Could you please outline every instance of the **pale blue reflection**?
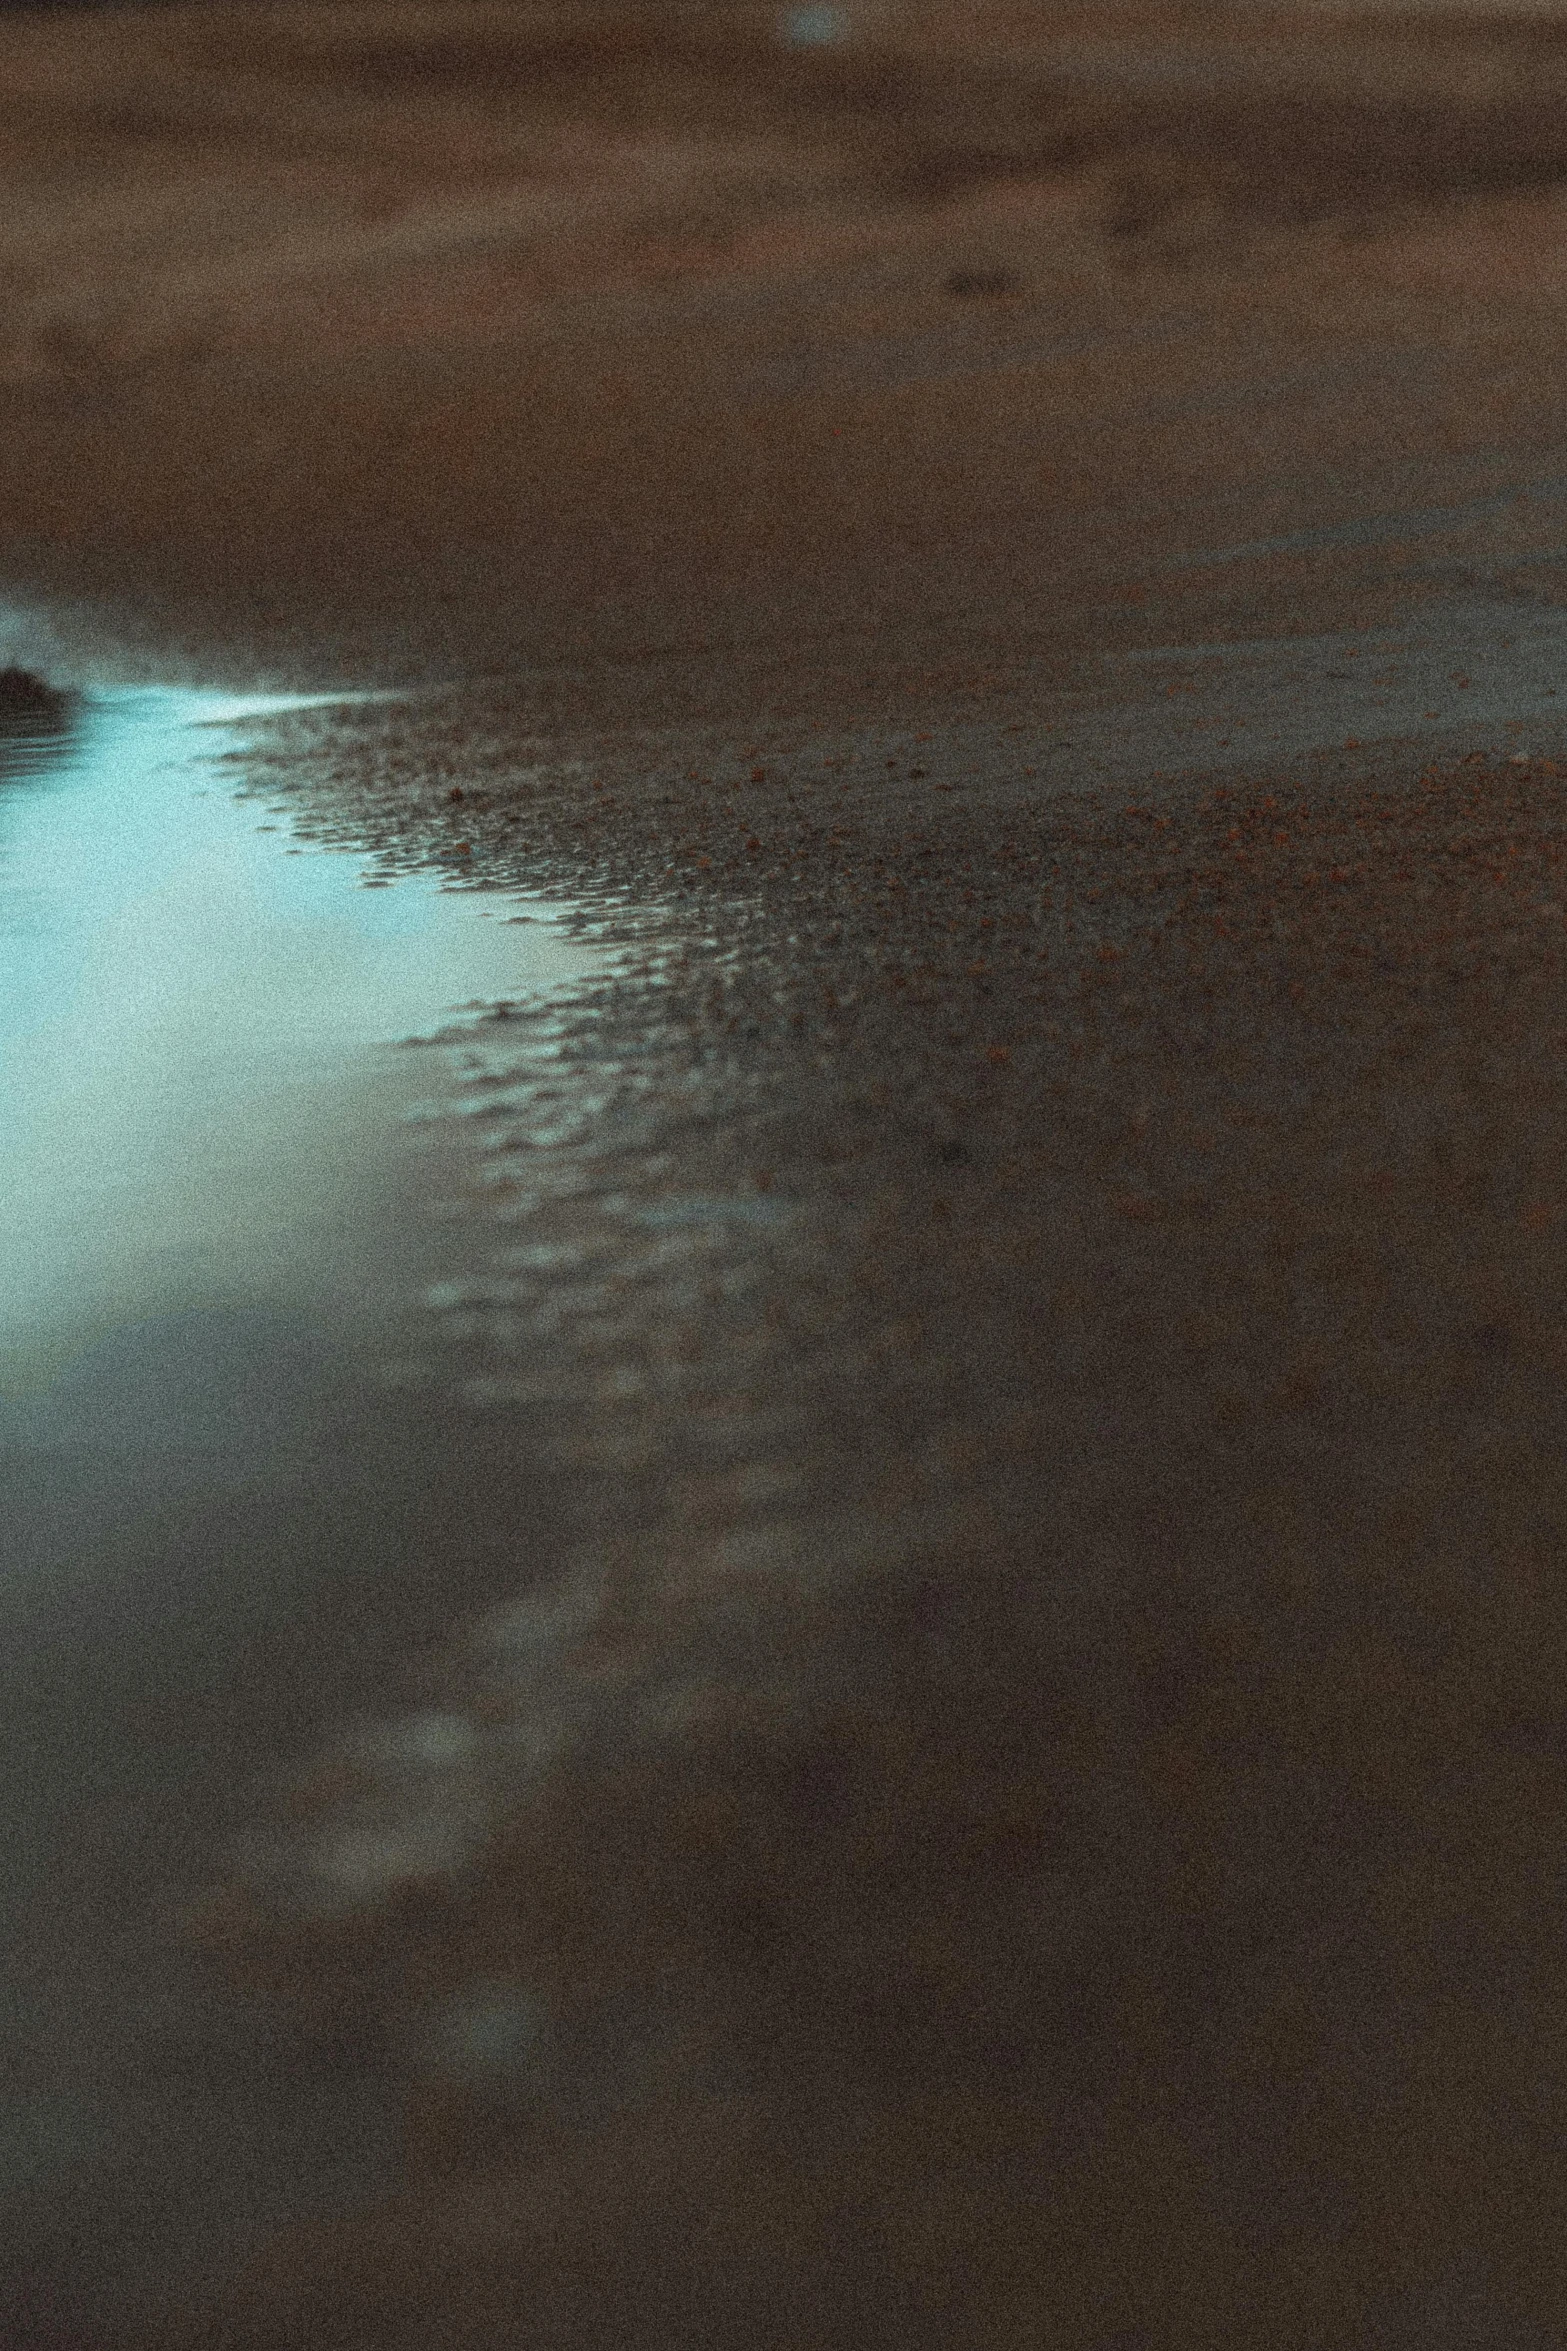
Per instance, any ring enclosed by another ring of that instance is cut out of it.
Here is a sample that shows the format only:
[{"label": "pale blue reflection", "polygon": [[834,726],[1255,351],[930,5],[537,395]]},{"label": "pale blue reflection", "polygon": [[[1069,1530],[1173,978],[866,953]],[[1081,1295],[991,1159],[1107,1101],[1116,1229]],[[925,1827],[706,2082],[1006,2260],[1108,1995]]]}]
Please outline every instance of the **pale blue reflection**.
[{"label": "pale blue reflection", "polygon": [[390,1242],[365,1216],[407,1069],[386,1047],[466,1001],[527,997],[582,975],[593,957],[550,919],[518,927],[491,919],[498,902],[424,872],[366,891],[364,856],[300,843],[262,802],[242,798],[217,756],[239,739],[228,725],[279,706],[283,700],[158,691],[117,694],[86,706],[63,734],[0,737],[0,1395],[27,1391],[116,1323],[204,1305],[295,1304],[331,1285],[361,1291]]}]

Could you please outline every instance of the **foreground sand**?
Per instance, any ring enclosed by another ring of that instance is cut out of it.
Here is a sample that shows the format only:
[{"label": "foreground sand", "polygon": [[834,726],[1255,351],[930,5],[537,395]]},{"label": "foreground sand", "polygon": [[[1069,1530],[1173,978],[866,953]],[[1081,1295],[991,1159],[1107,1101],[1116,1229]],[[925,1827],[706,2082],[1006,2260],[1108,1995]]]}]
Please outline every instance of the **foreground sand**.
[{"label": "foreground sand", "polygon": [[[643,955],[571,1025],[551,1102],[481,1154],[473,1279],[444,1330],[452,1398],[511,1414],[531,1497],[511,1603],[420,1669],[419,1695],[478,1741],[410,1787],[309,1758],[266,1852],[186,1922],[231,1980],[278,2004],[280,2046],[378,2047],[406,2081],[406,2182],[385,2207],[289,2236],[155,2335],[221,2346],[1408,2344],[1550,2344],[1563,2333],[1561,1820],[1563,1039],[1561,210],[1553,27],[1105,17],[882,24],[879,49],[801,61],[694,16],[655,68],[613,19],[253,11],[29,23],[6,68],[15,232],[0,490],[15,593],[51,603],[18,644],[71,665],[422,685],[412,703],[280,722],[269,775],[304,821],[557,886]],[[322,1842],[406,1808],[481,1824],[450,1874],[386,1879],[330,1918],[311,1892]],[[531,42],[527,107],[495,65]]]}]

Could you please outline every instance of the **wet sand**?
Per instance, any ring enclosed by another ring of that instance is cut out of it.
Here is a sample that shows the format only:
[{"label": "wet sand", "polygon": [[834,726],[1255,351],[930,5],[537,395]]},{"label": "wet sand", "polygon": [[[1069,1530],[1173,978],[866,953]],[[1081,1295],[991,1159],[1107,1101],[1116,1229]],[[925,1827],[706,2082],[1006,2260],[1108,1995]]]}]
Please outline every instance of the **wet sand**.
[{"label": "wet sand", "polygon": [[[9,173],[45,227],[15,244],[1,490],[19,652],[69,674],[415,686],[408,702],[278,717],[253,768],[299,825],[574,899],[626,959],[563,1030],[547,1083],[501,1033],[474,1048],[461,1269],[431,1297],[426,1431],[462,1453],[443,1498],[488,1562],[384,1684],[381,1742],[345,1722],[244,1805],[180,1940],[291,2049],[355,2051],[397,2096],[396,2180],[201,2282],[173,2276],[152,2339],[207,2347],[593,2345],[1553,2343],[1561,2333],[1562,1284],[1564,984],[1559,39],[1551,19],[912,19],[807,62],[694,17],[657,54],[617,19],[170,13],[29,24],[6,70]],[[58,2265],[12,2297],[22,2344],[71,2342],[73,2281]]]}]

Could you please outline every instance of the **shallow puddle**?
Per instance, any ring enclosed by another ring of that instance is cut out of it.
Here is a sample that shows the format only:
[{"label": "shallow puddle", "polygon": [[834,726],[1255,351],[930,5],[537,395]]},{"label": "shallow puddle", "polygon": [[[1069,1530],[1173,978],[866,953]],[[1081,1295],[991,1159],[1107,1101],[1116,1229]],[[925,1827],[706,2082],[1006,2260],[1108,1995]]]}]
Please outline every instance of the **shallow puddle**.
[{"label": "shallow puddle", "polygon": [[393,2095],[375,2051],[309,2050],[223,1997],[184,1956],[173,1925],[258,1778],[378,1696],[384,1680],[497,1580],[495,1530],[467,1524],[453,1500],[482,1472],[483,1433],[440,1427],[427,1402],[383,1382],[442,1258],[431,1195],[450,1172],[462,1123],[408,1117],[433,1082],[428,1058],[397,1047],[467,1009],[567,990],[602,962],[547,905],[516,925],[507,898],[304,841],[222,761],[244,720],[279,703],[173,692],[115,693],[0,733],[0,1747],[8,1816],[0,1881],[0,2336],[12,2350],[108,2335],[299,2212],[337,2210],[374,2191],[391,2159]]},{"label": "shallow puddle", "polygon": [[385,1236],[366,1227],[364,1192],[382,1178],[391,1105],[409,1077],[385,1048],[466,1000],[520,997],[576,977],[592,962],[556,925],[495,922],[496,901],[425,874],[388,879],[361,857],[296,844],[262,801],[240,797],[213,757],[233,740],[224,722],[263,706],[166,693],[116,697],[53,736],[0,738],[0,1187],[7,1209],[0,1245],[0,1394],[13,1404],[106,1337],[155,1315],[264,1303],[308,1307],[327,1292],[357,1300],[386,1273]]}]

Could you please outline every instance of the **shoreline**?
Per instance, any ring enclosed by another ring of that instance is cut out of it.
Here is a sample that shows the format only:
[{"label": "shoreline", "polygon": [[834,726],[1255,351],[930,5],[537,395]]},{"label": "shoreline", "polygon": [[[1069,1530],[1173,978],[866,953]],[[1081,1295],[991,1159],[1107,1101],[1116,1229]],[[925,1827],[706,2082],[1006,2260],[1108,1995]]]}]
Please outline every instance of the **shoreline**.
[{"label": "shoreline", "polygon": [[[470,56],[434,96],[395,76],[428,11],[34,23],[22,51],[36,93],[77,38],[122,112],[82,131],[105,189],[161,190],[136,312],[94,313],[93,199],[56,242],[79,329],[1,380],[0,571],[36,601],[50,673],[412,691],[269,721],[251,771],[285,822],[425,867],[565,896],[625,958],[553,1037],[549,1096],[521,1098],[505,1035],[479,1053],[461,1265],[431,1315],[430,1442],[459,1433],[441,1506],[483,1565],[444,1610],[442,1529],[384,1723],[329,1726],[238,1812],[234,1857],[177,1932],[289,2047],[374,2053],[398,2099],[397,2184],[370,2209],[281,2231],[236,2276],[171,2285],[158,2351],[492,2351],[528,2331],[553,2351],[1128,2344],[1423,2347],[1449,2323],[1522,2345],[1561,2333],[1559,1863],[1567,1099],[1567,740],[1554,712],[1567,515],[1557,188],[1344,187],[1316,221],[1215,201],[1222,153],[1158,163],[1164,208],[1118,229],[1105,172],[986,170],[918,206],[888,194],[889,155],[931,158],[930,91],[950,71],[971,129],[984,79],[933,15],[889,125],[855,113],[846,161],[754,45],[755,143],[733,185],[667,147],[691,91],[601,153],[549,235],[485,199],[471,268],[440,242],[516,127]],[[1249,97],[1316,88],[1306,126],[1347,120],[1332,77],[1368,55],[1364,27],[1281,63],[1282,24],[1128,15],[1113,120],[1132,121],[1130,63],[1244,51]],[[1478,53],[1551,94],[1558,39],[1391,32],[1424,129],[1480,119],[1458,85]],[[345,1907],[313,1903],[312,1856],[469,1807],[484,1836],[459,1868],[386,1867]],[[257,178],[257,142],[282,105],[253,45],[340,38],[351,57],[315,74],[299,146]],[[146,56],[211,38],[161,133],[146,116]],[[182,115],[223,72],[240,92],[194,165],[179,161]],[[204,204],[229,188],[243,266],[217,271]],[[443,179],[431,159],[467,109],[475,128]],[[571,144],[535,127],[545,196]],[[956,270],[1012,274],[996,295],[950,293]],[[16,187],[61,204],[24,153]]]}]

